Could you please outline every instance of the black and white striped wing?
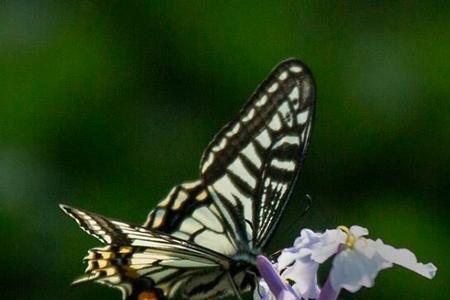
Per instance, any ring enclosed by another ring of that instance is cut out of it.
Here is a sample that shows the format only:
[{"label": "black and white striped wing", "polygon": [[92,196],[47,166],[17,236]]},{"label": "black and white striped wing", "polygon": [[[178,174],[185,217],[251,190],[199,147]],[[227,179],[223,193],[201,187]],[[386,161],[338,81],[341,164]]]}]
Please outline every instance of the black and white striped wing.
[{"label": "black and white striped wing", "polygon": [[238,252],[239,247],[232,227],[224,221],[225,217],[220,209],[210,195],[208,190],[201,179],[195,181],[187,182],[173,188],[165,199],[160,202],[155,209],[150,212],[146,221],[143,226],[150,229],[164,232],[176,237],[202,246],[222,254],[230,257]]},{"label": "black and white striped wing", "polygon": [[257,89],[235,119],[226,125],[216,136],[207,148],[202,158],[201,167],[202,178],[217,206],[233,229],[239,241],[248,245],[252,248],[264,246],[278,222],[289,197],[303,162],[311,130],[314,107],[315,85],[311,74],[306,66],[295,58],[281,63]]},{"label": "black and white striped wing", "polygon": [[227,271],[230,262],[228,258],[212,251],[169,235],[104,217],[93,213],[63,205],[61,205],[62,210],[76,220],[82,229],[108,246],[91,249],[86,259],[88,263],[86,274],[75,282],[93,281],[119,288],[123,293],[125,299],[138,299],[138,293],[144,290],[159,290],[167,297],[172,297],[178,293],[185,298],[194,299],[203,299],[208,298],[208,285],[212,282],[222,286],[221,290],[225,291],[229,285]]},{"label": "black and white striped wing", "polygon": [[236,119],[226,125],[216,136],[204,153],[201,164],[202,179],[175,187],[163,201],[151,212],[144,226],[162,231],[230,256],[241,251],[263,246],[270,236],[286,204],[302,164],[308,143],[313,115],[315,86],[310,72],[299,60],[291,59],[278,65],[250,98],[238,115]]},{"label": "black and white striped wing", "polygon": [[266,244],[280,217],[289,197],[301,167],[309,140],[314,107],[314,82],[308,69],[299,60],[291,59],[278,65],[250,98],[239,113],[237,118],[225,126],[208,146],[201,161],[201,179],[181,184],[173,189],[169,194],[150,214],[142,227],[132,225],[66,206],[62,206],[63,210],[77,221],[81,228],[107,245],[103,248],[91,249],[87,258],[88,267],[84,276],[76,282],[94,281],[122,289],[126,300],[138,300],[142,291],[160,292],[169,298],[177,293],[187,299],[211,299],[231,292],[230,277],[238,290],[246,290],[253,281],[244,270],[231,267],[236,254],[250,265],[254,264],[254,254]]}]

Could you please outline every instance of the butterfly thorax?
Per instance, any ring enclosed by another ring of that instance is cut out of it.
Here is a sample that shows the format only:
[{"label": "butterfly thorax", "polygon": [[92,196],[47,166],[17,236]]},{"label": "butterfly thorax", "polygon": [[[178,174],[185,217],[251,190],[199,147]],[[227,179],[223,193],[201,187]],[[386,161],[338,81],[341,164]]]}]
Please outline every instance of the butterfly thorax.
[{"label": "butterfly thorax", "polygon": [[241,251],[236,254],[232,256],[233,265],[238,266],[249,266],[247,265],[253,266],[256,268],[256,256],[262,253],[257,249],[246,249],[245,251]]}]

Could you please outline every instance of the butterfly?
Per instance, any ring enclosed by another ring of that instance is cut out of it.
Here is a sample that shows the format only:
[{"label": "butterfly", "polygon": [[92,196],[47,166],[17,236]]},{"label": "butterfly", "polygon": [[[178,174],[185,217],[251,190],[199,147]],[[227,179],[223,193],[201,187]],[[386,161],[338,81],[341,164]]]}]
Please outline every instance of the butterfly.
[{"label": "butterfly", "polygon": [[240,294],[254,287],[258,273],[255,266],[256,258],[268,243],[289,199],[303,163],[310,136],[315,105],[315,86],[311,71],[298,59],[290,59],[280,63],[254,92],[235,118],[219,132],[205,150],[200,165],[200,179],[178,185],[150,212],[144,224],[138,226],[61,204],[62,210],[74,219],[85,232],[101,241],[106,246],[90,249],[85,259],[88,265],[84,275],[73,283],[94,281],[120,289],[127,300],[146,300],[179,297],[189,299],[210,299],[232,294],[240,298]]}]

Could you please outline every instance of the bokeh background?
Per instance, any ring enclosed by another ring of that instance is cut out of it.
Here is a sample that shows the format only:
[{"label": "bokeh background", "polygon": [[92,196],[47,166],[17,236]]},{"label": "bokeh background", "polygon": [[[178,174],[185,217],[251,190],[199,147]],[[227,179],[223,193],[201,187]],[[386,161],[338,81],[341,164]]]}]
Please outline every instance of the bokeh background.
[{"label": "bokeh background", "polygon": [[[449,255],[450,131],[450,3],[445,1],[365,1],[263,1],[32,1],[0,1],[0,230],[1,252],[0,293],[2,299],[120,299],[119,292],[97,285],[87,285],[73,290],[68,283],[85,268],[80,262],[87,248],[98,245],[97,241],[83,233],[56,205],[61,202],[136,223],[143,222],[147,213],[175,184],[198,177],[198,165],[202,151],[212,137],[238,110],[257,85],[278,62],[289,57],[300,57],[313,71],[317,84],[317,110],[312,142],[305,165],[288,210],[267,252],[288,246],[303,226],[319,230],[343,225],[360,224],[368,227],[373,237],[380,237],[391,244],[412,249],[423,262],[435,262],[440,271],[432,282],[400,267],[384,272],[378,277],[376,287],[353,294],[343,293],[340,299],[449,299]],[[306,205],[305,194],[311,195],[313,204],[306,216],[299,218]]]}]

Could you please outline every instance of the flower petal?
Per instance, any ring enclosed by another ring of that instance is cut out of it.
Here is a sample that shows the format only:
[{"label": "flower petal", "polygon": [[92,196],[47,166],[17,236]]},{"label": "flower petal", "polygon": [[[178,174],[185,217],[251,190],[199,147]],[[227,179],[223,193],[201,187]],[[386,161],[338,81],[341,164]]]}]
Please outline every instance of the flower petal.
[{"label": "flower petal", "polygon": [[311,255],[311,248],[321,240],[322,234],[316,233],[309,229],[303,229],[300,234],[300,237],[297,238],[294,243],[294,246],[289,248],[284,249],[278,259],[278,269],[281,270],[294,263],[295,259]]},{"label": "flower petal", "polygon": [[307,247],[314,244],[320,240],[323,234],[317,233],[309,229],[303,229],[302,231],[301,229],[300,237],[297,238],[294,243],[294,247],[298,249],[301,248]]},{"label": "flower petal", "polygon": [[354,236],[358,238],[358,237],[367,236],[369,233],[368,229],[357,225],[352,225],[349,230]]},{"label": "flower petal", "polygon": [[256,300],[275,300],[275,298],[272,293],[271,293],[267,283],[262,279],[261,279],[258,284],[258,285],[255,289],[253,294],[253,298]]},{"label": "flower petal", "polygon": [[346,239],[346,235],[344,232],[334,229],[336,230],[328,230],[323,234],[318,242],[314,243],[311,247],[311,258],[318,263],[322,263],[330,257],[337,253],[339,248],[339,245],[345,243]]},{"label": "flower petal", "polygon": [[284,278],[295,282],[293,287],[298,295],[305,299],[316,298],[320,292],[320,290],[317,281],[317,272],[319,265],[318,263],[308,258],[304,258],[300,259],[297,259],[293,265],[287,268],[282,274]]},{"label": "flower petal", "polygon": [[278,258],[277,263],[278,269],[281,270],[285,269],[288,266],[293,264],[298,256],[299,256],[298,251],[298,250],[293,247],[291,248],[287,248],[283,250]]},{"label": "flower petal", "polygon": [[370,259],[377,253],[377,248],[374,241],[369,239],[363,238],[358,238],[353,247],[363,253],[364,253],[365,256]]},{"label": "flower petal", "polygon": [[377,251],[384,259],[388,261],[404,267],[417,273],[427,278],[432,279],[435,275],[438,269],[431,263],[424,264],[418,262],[416,257],[410,250],[406,249],[397,249],[389,245],[384,244],[381,239],[375,240],[375,244]]},{"label": "flower petal", "polygon": [[367,257],[364,253],[356,249],[346,249],[336,255],[334,259],[332,269],[330,273],[330,278],[333,289],[337,291],[342,288],[343,288],[351,292],[357,292],[362,286],[369,287],[373,286],[375,278],[380,270],[391,267],[392,264],[376,253],[371,258]]},{"label": "flower petal", "polygon": [[278,300],[300,300],[299,298],[290,292],[288,291],[280,291],[282,292],[278,294],[276,298]]}]

